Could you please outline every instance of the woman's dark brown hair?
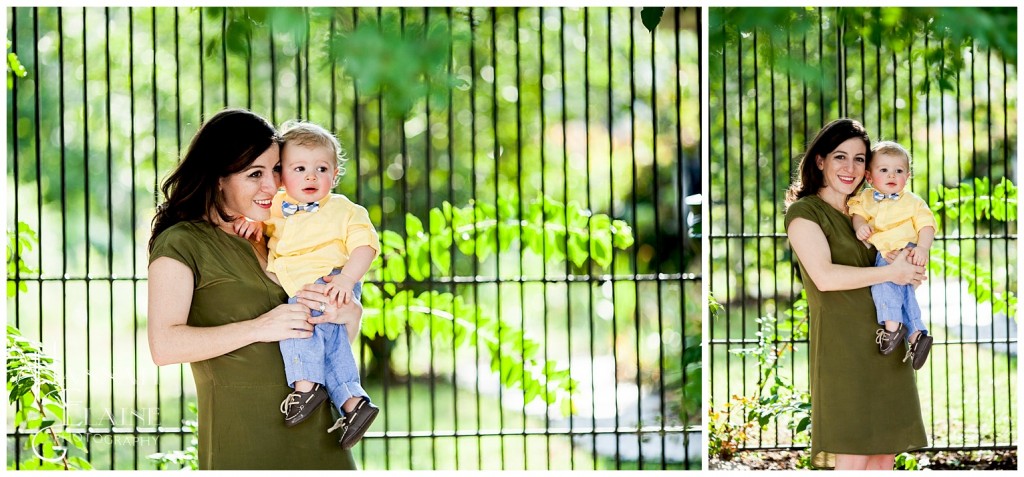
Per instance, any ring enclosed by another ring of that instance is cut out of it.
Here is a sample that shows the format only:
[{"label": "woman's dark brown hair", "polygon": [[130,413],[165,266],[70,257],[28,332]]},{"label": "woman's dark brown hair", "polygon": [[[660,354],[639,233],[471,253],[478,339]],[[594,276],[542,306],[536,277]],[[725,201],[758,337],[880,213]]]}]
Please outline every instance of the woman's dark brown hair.
[{"label": "woman's dark brown hair", "polygon": [[216,210],[222,220],[231,222],[234,218],[224,210],[219,189],[219,180],[244,169],[274,144],[280,144],[281,140],[275,128],[261,116],[244,109],[226,109],[209,118],[195,134],[186,153],[177,167],[164,182],[161,188],[166,201],[158,207],[152,223],[152,232],[149,244],[150,251],[157,236],[175,223],[194,220],[207,220],[211,210]]},{"label": "woman's dark brown hair", "polygon": [[818,168],[816,162],[817,157],[824,157],[833,151],[842,143],[852,138],[859,138],[865,143],[865,151],[871,151],[870,138],[863,126],[858,121],[847,118],[835,119],[823,127],[811,142],[801,160],[797,176],[786,193],[785,203],[787,207],[800,198],[816,194],[824,185],[824,175]]}]

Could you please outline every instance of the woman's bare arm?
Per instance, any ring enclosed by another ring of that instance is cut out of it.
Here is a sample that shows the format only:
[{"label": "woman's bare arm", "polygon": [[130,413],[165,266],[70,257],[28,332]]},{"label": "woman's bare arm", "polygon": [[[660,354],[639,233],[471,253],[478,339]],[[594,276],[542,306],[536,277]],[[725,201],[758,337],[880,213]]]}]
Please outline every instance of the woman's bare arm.
[{"label": "woman's bare arm", "polygon": [[792,248],[810,277],[820,291],[851,290],[889,281],[902,285],[920,283],[924,278],[924,267],[917,267],[905,260],[906,251],[900,253],[901,257],[892,264],[881,267],[860,267],[832,264],[829,244],[819,225],[807,219],[797,218],[791,221],[787,231]]},{"label": "woman's bare arm", "polygon": [[305,338],[311,336],[312,326],[306,321],[309,317],[308,308],[300,304],[280,305],[255,319],[213,327],[194,327],[186,324],[193,297],[193,272],[184,264],[167,256],[153,260],[149,267],[148,288],[148,335],[151,354],[154,362],[159,365],[193,362],[217,357],[255,342],[278,341],[288,338]]}]

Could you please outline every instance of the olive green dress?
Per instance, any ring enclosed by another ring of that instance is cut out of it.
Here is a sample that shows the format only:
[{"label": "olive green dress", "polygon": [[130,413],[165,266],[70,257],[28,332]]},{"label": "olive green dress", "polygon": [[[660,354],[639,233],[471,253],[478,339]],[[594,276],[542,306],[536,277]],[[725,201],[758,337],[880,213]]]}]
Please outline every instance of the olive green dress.
[{"label": "olive green dress", "polygon": [[[800,271],[807,298],[810,319],[809,336],[810,385],[812,426],[811,437],[812,464],[818,467],[834,467],[834,454],[870,455],[899,453],[926,446],[927,442],[913,370],[909,362],[902,362],[905,353],[898,351],[886,356],[880,354],[875,339],[878,326],[870,288],[824,292],[818,290],[801,263]],[[832,263],[860,267],[873,266],[876,250],[867,248],[855,236],[850,218],[817,196],[810,196],[798,200],[789,207],[785,219],[786,229],[794,218],[803,218],[819,225],[828,241]]]},{"label": "olive green dress", "polygon": [[[356,469],[351,452],[338,446],[338,431],[329,434],[325,431],[334,423],[330,402],[321,405],[314,415],[296,427],[286,427],[278,406],[291,390],[287,383],[278,342],[250,344],[215,358],[191,363],[198,395],[199,469]],[[175,223],[156,238],[149,262],[164,256],[180,261],[192,269],[194,276],[194,292],[187,322],[189,326],[210,327],[252,319],[285,302],[287,297],[283,290],[266,276],[251,245],[244,239],[230,235],[205,221]]]}]

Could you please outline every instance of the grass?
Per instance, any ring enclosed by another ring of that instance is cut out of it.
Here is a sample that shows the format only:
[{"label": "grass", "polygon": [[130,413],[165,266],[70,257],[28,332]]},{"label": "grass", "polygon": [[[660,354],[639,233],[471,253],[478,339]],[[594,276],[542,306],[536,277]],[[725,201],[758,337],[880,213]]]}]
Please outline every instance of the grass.
[{"label": "grass", "polygon": [[[367,391],[383,409],[366,436],[353,450],[358,465],[365,470],[565,470],[637,469],[637,462],[622,461],[616,463],[614,457],[597,455],[596,461],[591,451],[572,445],[568,436],[529,435],[429,437],[433,430],[442,433],[456,429],[461,433],[475,433],[479,428],[489,432],[501,429],[506,433],[516,433],[525,427],[529,429],[544,429],[544,420],[505,410],[500,416],[498,399],[480,395],[478,408],[476,393],[457,389],[444,382],[435,382],[432,390],[428,382],[414,381],[407,385],[395,385],[389,388],[386,407],[380,385],[367,385]],[[145,457],[157,451],[157,436],[120,436],[92,435],[87,437],[91,445],[89,459],[98,469],[154,469],[155,465]],[[181,438],[176,435],[159,436],[160,451],[182,449]],[[645,455],[644,469],[661,469],[660,456]],[[14,438],[9,436],[7,445],[8,465],[12,465],[15,454]],[[388,432],[404,434],[409,431],[423,436],[406,437],[384,436],[385,424]],[[682,463],[669,463],[665,470],[682,470]],[[169,412],[178,413],[176,405]],[[699,458],[693,465],[700,467]],[[22,456],[29,452],[23,448]]]},{"label": "grass", "polygon": [[[916,375],[925,427],[931,446],[987,445],[1008,443],[1011,427],[1017,417],[1017,358],[974,344],[960,344],[958,337],[949,335],[943,328],[933,327],[931,331],[936,340],[927,363]],[[756,346],[752,344],[716,345],[711,349],[711,361],[708,365],[714,403],[719,406],[733,395],[750,395],[755,391],[758,375],[756,359],[732,354],[726,350]],[[807,344],[798,344],[796,353],[788,353],[782,361],[781,374],[793,380],[798,389],[807,389]],[[791,440],[781,425],[777,434],[773,425],[759,434],[747,445],[789,444]],[[730,325],[730,336],[737,340],[745,332],[747,338],[754,338],[757,330],[753,320],[758,316],[755,306],[746,310],[748,324],[742,329],[736,322]],[[714,338],[719,339],[726,337],[725,316],[712,323]],[[733,317],[739,317],[739,310],[733,310]],[[1015,437],[1019,430],[1013,428]]]}]

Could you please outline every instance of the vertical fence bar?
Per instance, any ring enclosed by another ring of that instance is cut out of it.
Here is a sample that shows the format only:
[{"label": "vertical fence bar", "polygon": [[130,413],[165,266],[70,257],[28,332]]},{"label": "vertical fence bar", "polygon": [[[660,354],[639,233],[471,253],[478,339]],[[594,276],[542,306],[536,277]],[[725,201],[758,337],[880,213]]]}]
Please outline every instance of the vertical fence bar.
[{"label": "vertical fence bar", "polygon": [[[1003,156],[1005,164],[1006,175],[1012,175],[1009,166],[1009,147],[1008,122],[1008,90],[1007,85],[1008,67],[1007,62],[1003,58],[1003,88],[1002,92],[1003,104]],[[1013,392],[1015,388],[1011,386],[1008,398],[1009,431],[1009,443],[1015,442],[1013,435],[1013,426],[1014,422],[1013,415],[1014,405]],[[1010,255],[1009,240],[1006,240],[1004,253],[1007,263],[1005,270],[1004,283],[1010,284]],[[1007,332],[1007,352],[1009,352],[1011,340],[1016,339],[1019,344],[1019,338],[1011,337]],[[1012,382],[1010,367],[1007,365],[1007,384]],[[1004,207],[1009,207],[1009,198],[1008,195],[1004,198]],[[1009,235],[1010,229],[1010,225],[1008,221],[1005,226],[1006,234]],[[1007,330],[1009,330],[1009,318],[1010,310],[1007,310]],[[1011,292],[1008,288],[1007,294]]]},{"label": "vertical fence bar", "polygon": [[[591,360],[590,370],[591,396],[591,431],[592,469],[596,468],[598,459],[597,455],[597,437],[596,376],[595,367],[596,355],[595,351],[594,306],[594,295],[595,275],[593,263],[588,263],[586,271],[588,278],[587,286],[589,353]],[[584,118],[584,128],[586,140],[585,159],[587,174],[585,174],[585,206],[587,210],[592,210],[591,194],[591,154],[590,140],[591,136],[590,125],[591,120],[590,109],[590,22],[590,7],[585,7],[583,11],[584,17],[583,29],[588,39],[584,45]],[[593,239],[590,227],[587,227],[587,237],[588,251]]]},{"label": "vertical fence bar", "polygon": [[[525,197],[523,189],[522,133],[523,129],[522,112],[522,102],[520,96],[522,90],[521,71],[519,7],[515,6],[512,10],[515,45],[515,53],[513,66],[517,98],[515,114],[516,138],[516,193],[518,197],[518,216],[521,221],[524,216],[523,211],[523,201]],[[522,237],[522,226],[520,221],[520,226],[516,228],[520,247],[520,253],[518,259],[518,283],[520,314],[520,326],[522,330],[526,330],[526,304],[525,293],[526,279],[523,258],[525,250]],[[523,445],[523,470],[529,470],[528,453],[528,444],[526,414],[526,403],[524,398],[522,413]],[[545,361],[547,350],[547,301],[546,284],[542,284],[544,300],[544,341]],[[527,371],[525,358],[520,369],[524,376]],[[522,343],[520,352],[525,355],[525,339]],[[550,452],[547,452],[546,460],[550,460]],[[541,166],[543,186],[543,165]],[[495,107],[497,107],[497,98],[495,98]],[[547,273],[542,273],[545,279]]]},{"label": "vertical fence bar", "polygon": [[[682,362],[680,367],[682,392],[680,394],[680,408],[685,419],[682,423],[683,429],[683,458],[684,468],[691,469],[689,447],[691,431],[685,427],[692,418],[686,411],[685,401],[687,385],[686,360],[687,347],[686,334],[686,299],[685,286],[687,277],[685,266],[681,258],[680,263],[680,324],[681,354]],[[682,163],[684,157],[682,153],[682,116],[681,107],[676,105],[677,135],[677,154],[679,169],[678,207],[679,232],[683,237],[691,238],[691,234],[686,225],[684,218],[684,198],[688,195]],[[697,150],[698,159],[704,156],[703,148],[705,128],[703,119],[704,101],[703,79],[708,72],[704,68],[704,49],[698,46],[697,53],[698,101],[697,115],[698,119]],[[678,72],[682,65],[680,61],[679,9],[675,9],[675,62]],[[698,7],[693,10],[696,29],[696,38],[702,41],[704,20],[706,13],[702,15],[703,8]],[[675,83],[677,101],[681,101],[681,78],[677,76]],[[700,243],[707,232],[702,223],[700,237],[696,237]],[[696,248],[701,251],[701,262],[707,251],[703,250],[703,245]],[[707,305],[702,296],[698,301],[704,309]],[[698,349],[702,346],[703,338],[696,340]],[[704,289],[703,285],[698,282],[699,288]],[[706,193],[700,185],[699,190]],[[699,183],[705,183],[702,177]],[[700,452],[705,451],[699,445]],[[701,159],[702,163],[707,159]]]},{"label": "vertical fence bar", "polygon": [[[408,182],[409,161],[406,132],[403,126],[407,118],[407,113],[403,113],[398,125],[398,132],[400,143],[400,148],[402,172],[401,179],[402,211],[403,215],[410,213],[410,193]],[[412,380],[407,377],[406,382],[406,401],[407,407],[410,411],[407,415],[407,429],[413,430],[412,411]],[[412,360],[412,348],[411,333],[405,333],[407,353],[406,370],[407,375],[411,378]],[[399,25],[402,41],[406,38],[405,22],[405,8],[399,8]],[[413,460],[413,440],[410,436],[407,443],[408,447],[408,461],[411,468]],[[407,254],[403,258],[406,270],[410,268],[409,258]],[[410,288],[410,277],[407,272],[404,282],[407,288]],[[407,324],[410,318],[410,312],[407,306],[405,316]],[[406,224],[406,239],[410,237],[408,228]]]},{"label": "vertical fence bar", "polygon": [[[977,79],[975,73],[975,66],[977,54],[973,40],[970,41],[970,95],[971,99],[970,112],[972,118],[977,117],[976,95],[975,86]],[[977,186],[973,190],[973,203],[975,223],[972,228],[974,256],[974,263],[978,265],[978,248],[980,235],[978,226],[981,222],[978,207]],[[976,420],[979,444],[981,437],[981,408],[980,403],[982,398],[981,389],[980,359],[973,359],[975,366],[975,388],[977,399],[977,411]],[[975,161],[978,155],[977,146],[977,121],[971,120],[971,146],[972,152],[971,159]],[[980,343],[980,337],[978,301],[974,299],[974,340],[977,347]]]},{"label": "vertical fence bar", "polygon": [[[470,109],[471,113],[470,132],[471,171],[470,176],[471,195],[475,198],[477,190],[477,161],[476,157],[477,145],[476,122],[477,124],[476,91],[477,79],[479,75],[476,59],[476,37],[475,8],[469,7],[467,23],[469,28],[469,60],[471,76],[470,87]],[[480,395],[480,373],[475,373],[474,382],[476,427],[477,461],[477,470],[483,469],[483,439],[480,431],[482,426]],[[470,286],[472,290],[474,307],[473,319],[475,329],[479,328],[479,267],[478,262],[475,258],[477,250],[477,243],[474,239],[473,250],[474,258],[471,262],[473,282]],[[480,349],[478,343],[474,348],[474,362],[480,363]],[[477,237],[478,232],[476,223],[474,219],[473,224],[473,237]]]},{"label": "vertical fence bar", "polygon": [[[630,134],[631,168],[632,218],[635,224],[639,223],[636,200],[637,194],[637,182],[638,168],[636,159],[637,153],[636,136],[637,124],[636,111],[630,107],[630,121],[631,127]],[[642,415],[641,398],[642,394],[640,349],[641,327],[641,311],[638,300],[634,298],[634,311],[635,345],[637,396],[636,408],[638,417]],[[636,47],[635,26],[635,9],[629,8],[629,30],[630,34],[629,63],[630,95],[630,105],[635,104],[637,99],[635,74],[636,64],[635,51]],[[634,286],[634,297],[640,297],[640,285],[637,279],[639,274],[639,263],[638,250],[635,246],[632,254],[632,265],[631,274]],[[643,456],[642,447],[638,446],[638,468],[643,469]],[[637,226],[636,232],[639,243],[640,230]],[[638,444],[640,436],[637,432]]]},{"label": "vertical fence bar", "polygon": [[231,106],[228,91],[228,80],[229,74],[228,65],[227,42],[227,22],[228,12],[227,7],[221,7],[221,39],[220,43],[221,61],[222,70],[223,74],[222,79],[222,107],[226,108]]},{"label": "vertical fence bar", "polygon": [[[67,325],[66,314],[67,279],[68,273],[67,220],[63,218],[67,215],[66,182],[66,142],[65,126],[64,51],[65,37],[63,25],[63,8],[57,7],[58,64],[58,108],[60,120],[59,125],[60,151],[60,188],[61,218],[61,250],[62,254],[61,261],[61,316],[62,330],[66,330]],[[62,345],[61,360],[62,373],[61,377],[63,388],[67,390],[67,344],[66,335],[61,338]],[[67,427],[69,423],[66,414],[61,424]],[[17,147],[17,141],[15,141],[15,150]],[[40,289],[43,284],[40,280]]]},{"label": "vertical fence bar", "polygon": [[[105,10],[105,79],[107,87],[106,104],[106,170],[108,178],[113,176],[112,125],[113,121],[112,98],[113,94],[111,80],[110,35],[112,24],[109,6]],[[113,250],[114,235],[113,218],[113,196],[112,180],[107,180],[106,198],[107,202],[108,250]],[[109,324],[111,335],[109,351],[109,359],[110,379],[109,383],[111,410],[116,410],[114,382],[113,377],[114,373],[113,318],[113,310],[111,309]],[[114,301],[113,282],[110,278],[114,273],[113,253],[107,253],[108,300],[112,308]],[[116,446],[111,442],[110,447],[110,468],[115,468],[116,458]],[[110,420],[110,429],[114,428],[114,423]]]},{"label": "vertical fence bar", "polygon": [[[610,153],[614,158],[614,108],[613,87],[614,83],[612,73],[613,69],[612,28],[612,8],[608,7],[607,13],[608,35],[607,42],[608,62],[607,75],[609,79],[608,96],[608,122],[609,126],[608,149]],[[616,413],[615,418],[614,432],[616,453],[615,454],[615,462],[616,470],[621,470],[621,425],[618,413]],[[618,331],[617,320],[613,315],[612,324],[612,335],[613,365],[614,369],[618,370],[618,348],[617,343]],[[614,311],[616,302],[615,276],[616,272],[615,263],[615,253],[612,253],[609,280],[611,287],[611,299]],[[618,373],[616,372],[614,378],[615,399],[614,400],[615,408],[619,410],[618,392],[619,386]],[[615,191],[614,173],[613,168],[609,165],[609,190]],[[611,200],[609,206],[609,215],[615,216],[615,201]]]},{"label": "vertical fence bar", "polygon": [[[435,382],[436,378],[433,341],[434,332],[432,315],[428,322],[428,338],[429,365],[428,370],[430,394],[430,427],[431,469],[437,469],[436,392]],[[426,136],[425,145],[425,158],[427,171],[433,171],[436,166],[432,165],[432,136],[430,99],[432,95],[428,94],[425,103]],[[429,253],[430,271],[427,284],[428,302],[428,308],[433,309],[434,284],[437,279],[433,271],[434,267],[433,247],[428,247]],[[427,230],[433,234],[432,228],[434,217],[428,212],[434,207],[433,198],[433,191],[431,183],[431,174],[427,172],[426,177],[427,209]],[[430,7],[423,7],[424,21],[424,36],[429,38],[430,24]],[[433,241],[433,236],[429,239]]]},{"label": "vertical fence bar", "polygon": [[[548,277],[547,260],[547,249],[540,254],[546,259],[541,263],[541,272],[544,294],[544,360],[548,361],[548,294],[547,281]],[[538,8],[537,13],[539,27],[537,31],[539,48],[540,76],[544,78],[544,6]],[[546,181],[547,167],[544,166],[547,159],[543,142],[540,147],[541,163],[541,198],[547,198]],[[541,135],[546,129],[546,123],[544,119],[544,87],[542,83],[539,88],[540,102],[539,120],[541,124]],[[548,469],[551,469],[551,436],[547,434],[547,443]],[[550,430],[551,422],[546,412],[544,418],[546,429]],[[522,192],[519,191],[519,216],[522,217]],[[516,29],[516,54],[518,57],[519,29],[517,24]],[[547,380],[545,380],[544,393],[545,400],[548,396],[548,389]],[[522,242],[522,227],[519,231],[519,242],[524,250],[525,246]],[[518,72],[517,70],[516,85],[521,93],[522,88],[519,84]],[[522,298],[523,308],[523,316],[525,319],[525,300]],[[522,156],[522,146],[520,140],[519,145],[519,155]],[[569,435],[571,436],[572,422],[570,419],[569,424]],[[571,314],[565,313],[569,318],[569,327],[571,327]],[[563,80],[561,84],[563,91],[566,87]],[[547,246],[547,240],[542,243],[542,248]],[[519,112],[523,108],[520,100],[519,105]],[[566,228],[566,238],[568,235],[568,228]],[[547,222],[546,214],[543,221]],[[516,17],[517,21],[519,16],[517,11]],[[571,451],[569,457],[570,461],[572,457]],[[564,145],[564,132],[562,136]],[[525,407],[522,412],[525,414]],[[566,104],[563,99],[562,104]],[[523,444],[523,449],[527,448]]]},{"label": "vertical fence bar", "polygon": [[[501,150],[498,131],[499,108],[498,103],[498,77],[497,22],[497,9],[490,9],[490,57],[492,64],[491,113],[491,124],[494,183],[496,222],[500,224],[502,219],[500,207],[496,201],[500,195],[500,168]],[[496,260],[495,265],[496,299],[496,317],[500,323],[502,317],[502,277],[500,260]],[[499,415],[501,470],[506,470],[505,445],[506,441],[504,407],[498,405]],[[499,385],[498,390],[499,403],[504,400],[503,391]],[[498,349],[502,348],[502,336],[498,332]],[[500,228],[496,230],[496,236],[499,243],[501,234]],[[505,368],[499,355],[499,369]]]},{"label": "vertical fence bar", "polygon": [[[138,448],[139,422],[137,355],[138,357],[137,324],[134,313],[137,308],[136,267],[136,248],[135,234],[137,213],[135,195],[136,186],[135,153],[135,106],[134,83],[134,27],[133,10],[130,6],[128,10],[129,70],[128,74],[129,104],[129,145],[128,154],[130,173],[131,194],[130,217],[131,231],[129,243],[131,244],[131,272],[127,275],[132,288],[132,310],[131,314],[132,326],[133,403],[131,434],[136,445],[132,445],[132,460],[134,468],[138,468],[139,461]],[[114,341],[113,334],[113,309],[111,313],[112,345]],[[114,373],[112,368],[112,387]],[[114,277],[112,273],[111,279],[113,284]],[[128,423],[121,422],[123,427]],[[114,251],[111,245],[110,252]]]},{"label": "vertical fence bar", "polygon": [[[454,112],[454,90],[449,88],[447,95],[447,109],[446,113],[447,127],[447,155],[449,171],[447,185],[447,195],[452,204],[456,204],[454,180],[455,174],[455,140],[456,134]],[[459,436],[460,432],[459,411],[457,361],[457,348],[452,346],[451,354],[452,364],[451,376],[452,386],[453,435],[452,440],[454,469],[460,469],[459,448]],[[444,12],[448,32],[448,48],[446,62],[446,71],[451,77],[455,76],[454,57],[454,26],[451,7],[446,5]],[[456,233],[454,225],[451,229],[450,242],[448,251],[449,257],[448,267],[449,271],[449,284],[446,289],[450,293],[454,295],[458,292],[455,279],[456,274],[455,245]]]},{"label": "vertical fence bar", "polygon": [[[19,209],[20,196],[20,172],[19,161],[20,143],[15,139],[14,146],[10,148],[10,157],[11,169],[15,178],[13,186],[14,194],[13,222],[15,229],[20,234],[21,225]],[[18,125],[19,110],[18,105],[18,81],[13,81],[11,85],[11,98],[8,108],[10,115],[7,122],[10,132],[16,139],[21,137]],[[11,39],[11,50],[23,59],[24,55],[19,48],[18,35],[18,9],[11,8],[10,13],[10,23],[8,27]],[[20,469],[21,457],[21,440],[20,429],[16,427],[14,431],[14,441],[15,469]],[[14,296],[14,323],[20,330],[21,301],[19,293]],[[17,265],[14,269],[14,280],[20,288],[22,282],[21,267]],[[20,264],[23,258],[20,252],[20,247],[13,247],[13,262]],[[21,411],[19,401],[15,405],[15,412]],[[67,373],[65,372],[64,376],[66,381]]]},{"label": "vertical fence bar", "polygon": [[[989,345],[992,349],[990,366],[992,370],[992,410],[997,409],[996,390],[996,352],[997,348],[995,343],[997,326],[995,310],[993,308],[993,317],[992,330],[989,341]],[[985,110],[985,117],[991,121],[992,115],[992,88],[991,79],[992,75],[991,60],[991,48],[986,53],[986,62],[985,89],[986,95]],[[988,248],[989,262],[989,270],[995,271],[995,232],[996,228],[993,221],[994,217],[990,213],[988,222],[989,234]],[[992,126],[990,121],[986,126],[986,150],[988,173],[991,177],[993,168],[992,151]],[[993,431],[992,440],[995,445],[999,442],[999,430],[995,412],[992,412],[992,427]],[[994,178],[991,184],[993,190],[995,189]],[[1007,323],[1007,334],[1009,337],[1009,327]],[[1008,288],[1010,282],[1006,282]],[[1008,316],[1010,310],[1006,310]]]},{"label": "vertical fence bar", "polygon": [[[157,78],[157,19],[157,8],[152,6],[151,13],[151,49],[153,66],[151,79],[153,92],[152,100],[153,116],[153,129],[154,141],[152,161],[153,167],[153,201],[152,205],[155,210],[159,203],[159,121],[160,117],[157,97],[159,93]],[[160,428],[162,423],[162,419],[158,414],[153,426],[158,431],[155,440],[155,452],[162,452]],[[161,382],[159,368],[156,372],[155,388],[156,408],[160,409],[161,389]]]},{"label": "vertical fence bar", "polygon": [[[89,81],[83,81],[83,88],[84,119],[83,128],[83,159],[84,205],[83,215],[85,219],[85,240],[84,263],[85,277],[84,275],[86,321],[85,328],[85,338],[86,348],[85,352],[86,370],[91,369],[91,339],[89,335],[91,328],[91,284],[90,280],[92,272],[90,265],[91,234],[90,219],[90,202],[91,192],[89,178],[89,130],[88,126],[89,122],[88,106],[89,100],[86,88]],[[92,403],[91,396],[92,392],[91,377],[87,377],[86,404],[84,411],[85,417],[84,427],[90,429]],[[87,41],[88,35],[86,34],[87,12],[83,7],[83,67],[84,77],[88,80],[87,49]],[[86,449],[88,454],[92,454],[92,439],[86,439]]]}]

